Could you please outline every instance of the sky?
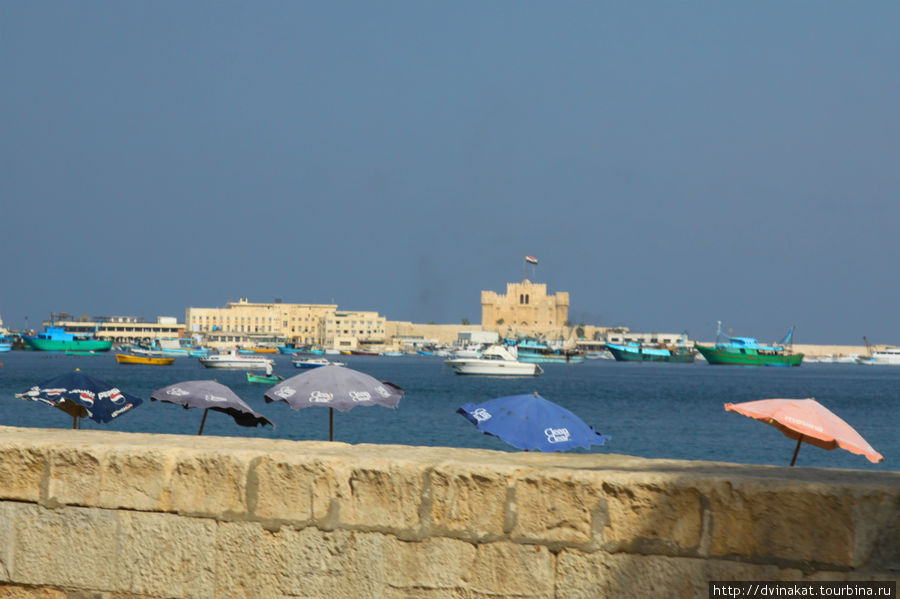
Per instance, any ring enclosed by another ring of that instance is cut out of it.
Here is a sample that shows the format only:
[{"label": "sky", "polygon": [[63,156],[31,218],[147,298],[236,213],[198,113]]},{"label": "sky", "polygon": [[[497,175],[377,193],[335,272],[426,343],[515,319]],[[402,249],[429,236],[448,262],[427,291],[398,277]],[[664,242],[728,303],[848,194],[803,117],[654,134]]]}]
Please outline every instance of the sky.
[{"label": "sky", "polygon": [[528,1],[57,2],[0,0],[0,224],[0,316],[8,328],[37,327],[53,313],[183,317],[187,307],[219,307],[243,297],[259,302],[336,303],[341,309],[377,311],[391,320],[445,323],[480,322],[480,292],[523,280],[525,254],[539,259],[527,278],[570,294],[571,322],[714,339],[717,320],[736,334],[775,342],[796,325],[795,342],[821,344],[900,343],[896,258],[900,215],[900,2],[546,2]]}]

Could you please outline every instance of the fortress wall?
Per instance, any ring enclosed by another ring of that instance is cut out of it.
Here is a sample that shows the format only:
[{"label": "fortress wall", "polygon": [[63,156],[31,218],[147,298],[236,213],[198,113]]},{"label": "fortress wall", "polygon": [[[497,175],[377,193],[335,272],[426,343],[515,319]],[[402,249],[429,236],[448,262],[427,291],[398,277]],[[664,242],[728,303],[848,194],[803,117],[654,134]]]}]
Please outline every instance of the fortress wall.
[{"label": "fortress wall", "polygon": [[617,455],[509,453],[495,451],[253,439],[0,427],[0,596],[38,598],[227,598],[231,597],[480,598],[707,597],[709,580],[895,580],[900,572],[900,473],[755,466],[636,458]]}]

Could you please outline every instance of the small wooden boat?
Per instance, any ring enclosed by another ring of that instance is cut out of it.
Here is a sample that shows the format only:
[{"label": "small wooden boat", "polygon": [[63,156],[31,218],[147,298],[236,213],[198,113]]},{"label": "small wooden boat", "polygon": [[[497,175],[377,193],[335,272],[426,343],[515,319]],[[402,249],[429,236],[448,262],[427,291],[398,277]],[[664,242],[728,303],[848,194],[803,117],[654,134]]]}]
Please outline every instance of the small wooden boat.
[{"label": "small wooden boat", "polygon": [[116,356],[117,362],[121,364],[132,364],[155,365],[171,365],[175,359],[174,357],[158,357],[137,355],[121,354],[117,353]]},{"label": "small wooden boat", "polygon": [[250,383],[275,384],[285,379],[281,376],[277,375],[271,375],[259,374],[252,372],[247,372],[246,375],[247,381]]}]

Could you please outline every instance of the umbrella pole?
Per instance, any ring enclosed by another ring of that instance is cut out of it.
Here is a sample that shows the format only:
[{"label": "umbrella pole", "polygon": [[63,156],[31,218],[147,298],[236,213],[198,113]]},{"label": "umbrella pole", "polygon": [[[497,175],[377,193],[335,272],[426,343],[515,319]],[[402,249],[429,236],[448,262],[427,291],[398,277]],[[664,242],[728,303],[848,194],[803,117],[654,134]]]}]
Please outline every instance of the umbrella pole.
[{"label": "umbrella pole", "polygon": [[802,434],[798,439],[797,445],[794,452],[792,460],[790,464],[793,467],[795,464],[796,460],[800,447],[803,438]]},{"label": "umbrella pole", "polygon": [[333,408],[329,407],[329,441],[333,441]]},{"label": "umbrella pole", "polygon": [[198,434],[198,435],[202,435],[203,430],[208,411],[208,409],[205,409]]},{"label": "umbrella pole", "polygon": [[73,413],[73,429],[77,429],[77,422],[78,418],[77,416],[77,412]]}]

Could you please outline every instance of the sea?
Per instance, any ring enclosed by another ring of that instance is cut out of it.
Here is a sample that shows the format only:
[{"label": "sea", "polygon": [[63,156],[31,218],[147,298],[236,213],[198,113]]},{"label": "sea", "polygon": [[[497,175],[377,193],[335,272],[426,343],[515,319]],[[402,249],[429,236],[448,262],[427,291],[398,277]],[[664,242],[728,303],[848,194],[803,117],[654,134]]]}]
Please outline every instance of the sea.
[{"label": "sea", "polygon": [[[828,451],[803,443],[796,466],[870,470],[900,471],[900,367],[810,363],[794,368],[711,366],[700,360],[693,364],[621,363],[610,360],[588,360],[580,364],[543,364],[544,373],[537,377],[514,378],[459,376],[434,356],[339,356],[347,366],[402,387],[406,393],[397,408],[361,407],[345,412],[333,412],[335,442],[458,447],[518,451],[498,438],[480,433],[456,409],[468,402],[478,403],[500,396],[536,393],[569,409],[597,431],[612,437],[605,446],[594,446],[589,453],[788,466],[796,444],[773,427],[724,409],[724,404],[771,398],[814,398],[855,428],[885,459],[879,465],[841,449]],[[119,365],[113,353],[84,356],[28,351],[0,352],[0,425],[43,428],[72,428],[71,417],[45,404],[17,399],[14,395],[75,368],[145,400],[139,407],[104,425],[82,418],[80,428],[134,432],[197,435],[203,415],[202,411],[149,400],[152,391],[180,381],[212,379],[228,386],[251,406],[271,420],[275,427],[240,427],[226,414],[210,411],[202,434],[299,440],[328,440],[328,409],[316,407],[295,411],[283,402],[264,403],[265,385],[247,383],[245,371],[205,369],[195,358],[179,357],[172,366]],[[305,372],[292,366],[291,355],[273,355],[276,373],[286,378]]]}]

